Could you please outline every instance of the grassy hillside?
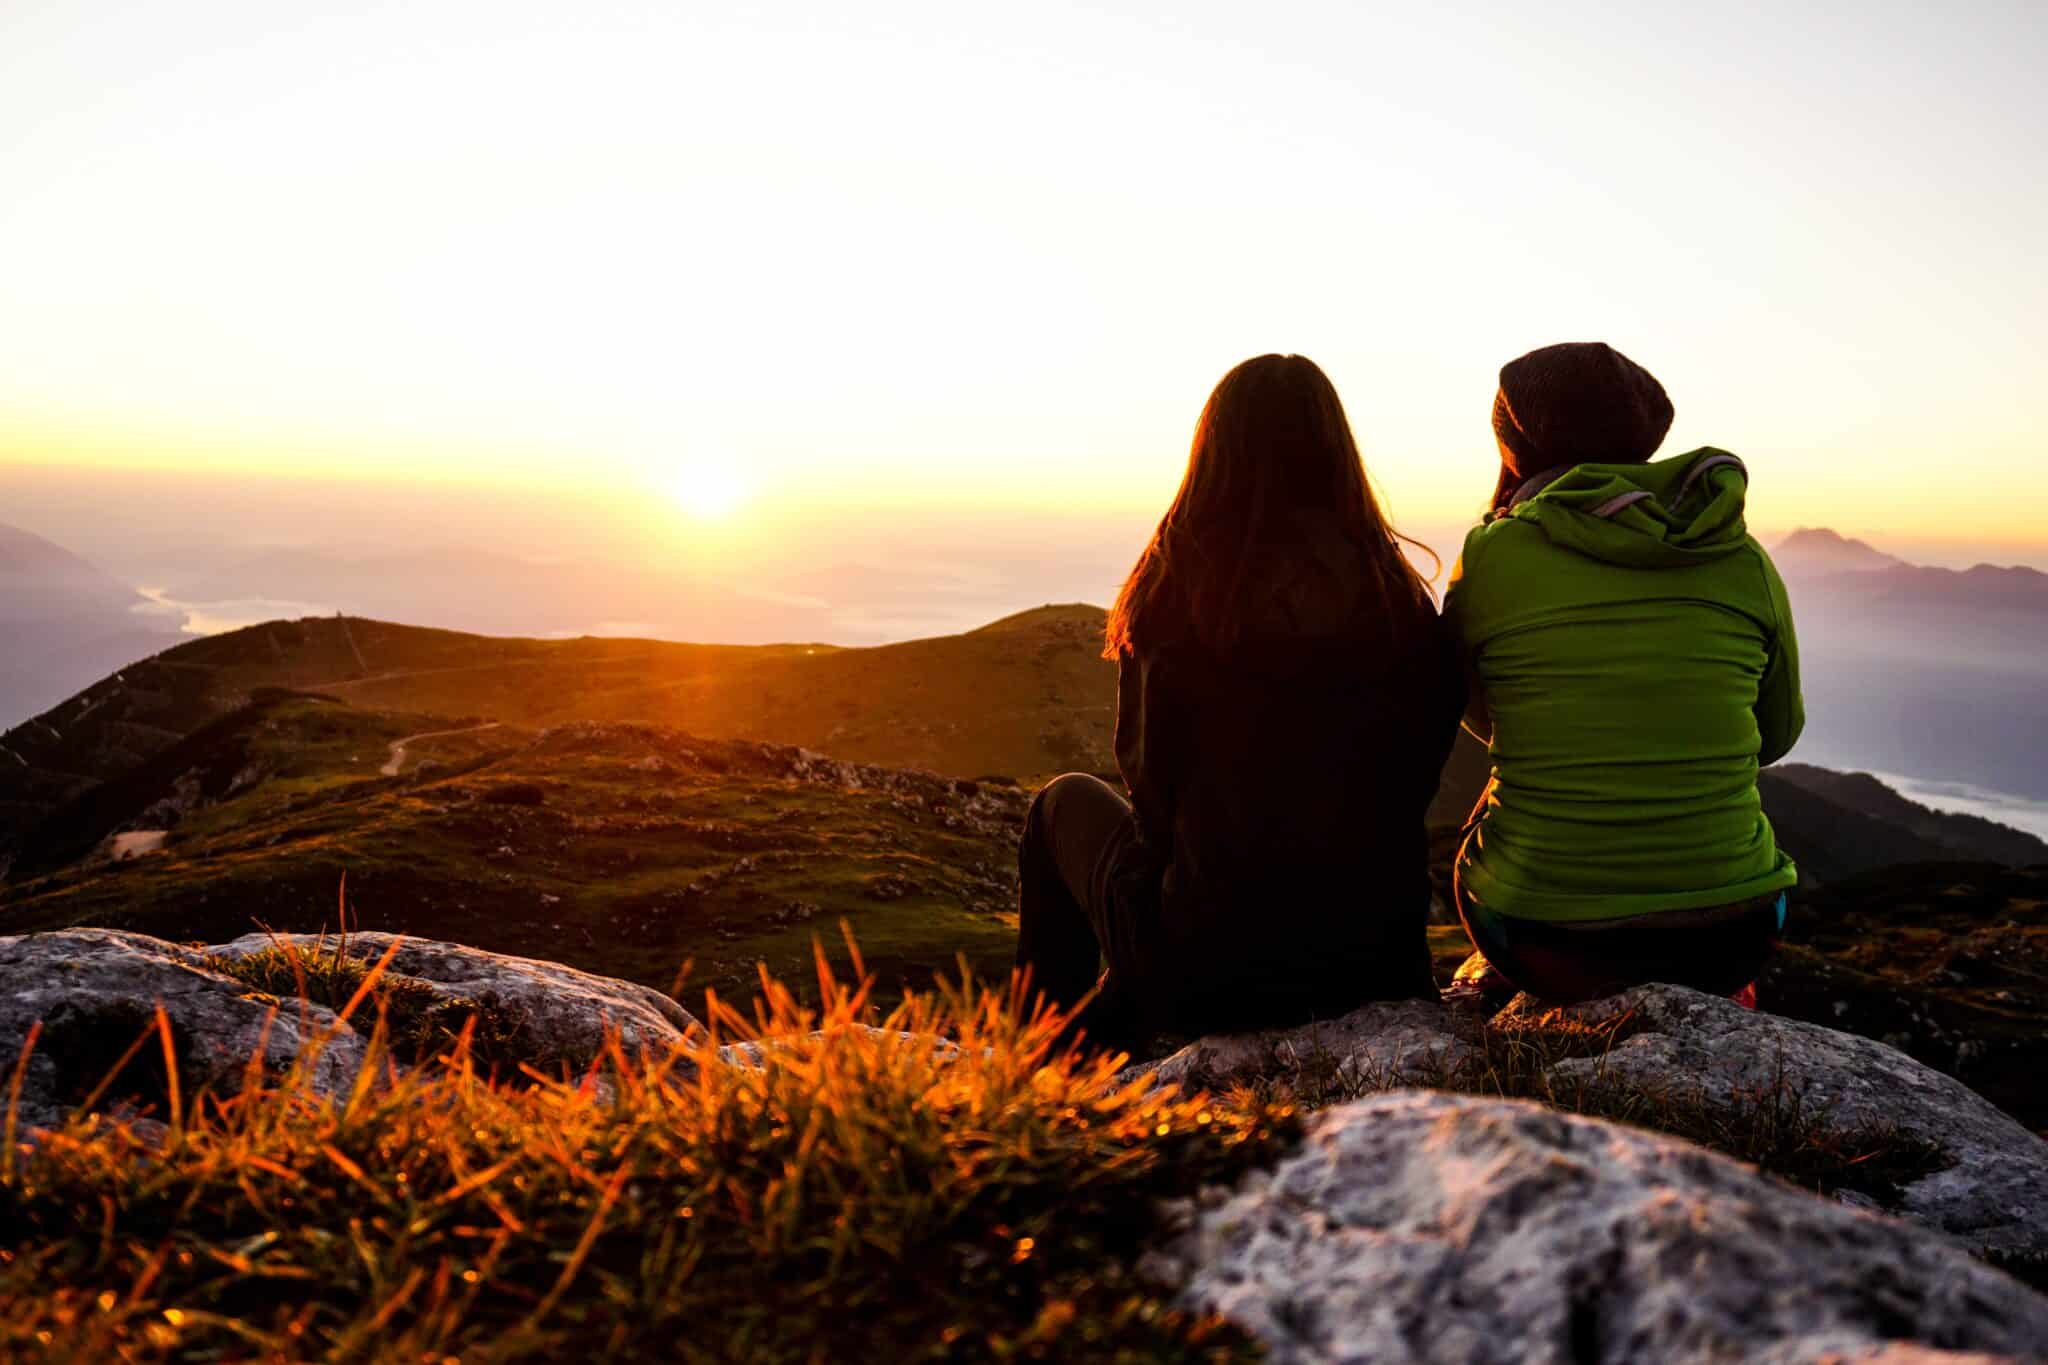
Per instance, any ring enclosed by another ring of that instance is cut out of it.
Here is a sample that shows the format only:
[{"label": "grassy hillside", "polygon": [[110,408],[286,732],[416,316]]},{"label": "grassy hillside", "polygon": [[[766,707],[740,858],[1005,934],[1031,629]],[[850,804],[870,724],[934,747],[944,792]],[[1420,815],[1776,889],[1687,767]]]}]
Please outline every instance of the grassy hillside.
[{"label": "grassy hillside", "polygon": [[[579,723],[538,736],[510,726],[468,731],[460,721],[361,710],[294,696],[237,715],[179,751],[215,790],[178,820],[163,851],[125,862],[73,861],[0,887],[0,934],[83,923],[134,929],[177,940],[217,941],[256,929],[312,930],[335,925],[344,875],[354,924],[544,957],[666,988],[685,959],[696,959],[695,983],[745,993],[759,961],[801,979],[816,935],[836,945],[840,918],[850,920],[890,993],[952,968],[957,953],[993,975],[1007,973],[1014,941],[1015,843],[1026,796],[1014,783],[949,779],[826,760],[785,746],[703,740],[656,727]],[[155,826],[151,813],[110,806],[96,825],[85,802],[69,824],[77,844],[89,845],[115,825]],[[409,736],[454,729],[459,733],[408,742],[405,772],[386,777],[392,745]]]},{"label": "grassy hillside", "polygon": [[0,864],[52,810],[100,781],[130,772],[270,689],[314,691],[366,711],[476,718],[534,730],[570,721],[618,721],[672,727],[710,738],[743,738],[810,747],[844,758],[969,777],[995,773],[1023,777],[1075,768],[1098,771],[1110,766],[1115,670],[1098,656],[1103,614],[1097,607],[1043,607],[965,634],[864,649],[809,645],[749,647],[601,639],[546,641],[491,638],[337,617],[275,622],[190,643],[124,669],[52,711],[0,737]]}]

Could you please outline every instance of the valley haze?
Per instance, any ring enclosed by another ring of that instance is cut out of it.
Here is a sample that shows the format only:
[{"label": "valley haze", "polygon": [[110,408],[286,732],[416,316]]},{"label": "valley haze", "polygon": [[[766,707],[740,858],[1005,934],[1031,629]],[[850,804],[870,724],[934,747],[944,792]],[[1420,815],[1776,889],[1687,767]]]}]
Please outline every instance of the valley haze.
[{"label": "valley haze", "polygon": [[[188,637],[279,619],[338,613],[499,636],[547,638],[594,636],[737,644],[810,642],[857,646],[954,634],[1047,601],[1106,601],[1150,528],[1150,514],[1022,506],[1009,515],[954,507],[848,506],[823,515],[761,505],[730,521],[694,519],[671,505],[650,510],[613,489],[543,499],[529,489],[169,476],[88,477],[75,470],[0,469],[8,509],[72,568],[17,566],[0,618],[15,634],[0,674],[0,728],[19,723],[126,662]],[[2025,829],[2048,829],[2048,730],[2036,702],[2048,670],[2048,577],[2027,563],[1994,569],[1969,545],[1881,548],[1830,530],[1762,533],[1791,585],[1809,700],[1809,726],[1794,757],[1833,768],[1890,773],[1933,806],[1993,812]],[[1440,585],[1462,539],[1461,526],[1418,529],[1441,558]]]}]

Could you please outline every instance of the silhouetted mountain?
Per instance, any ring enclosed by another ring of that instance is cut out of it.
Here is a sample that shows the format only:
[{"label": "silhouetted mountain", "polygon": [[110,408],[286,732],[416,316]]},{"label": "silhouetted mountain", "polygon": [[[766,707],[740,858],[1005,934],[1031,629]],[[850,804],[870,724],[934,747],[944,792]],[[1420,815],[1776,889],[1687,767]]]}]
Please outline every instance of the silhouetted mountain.
[{"label": "silhouetted mountain", "polygon": [[1799,636],[1808,722],[1799,757],[1830,768],[1855,767],[1969,784],[2038,801],[2048,801],[2048,724],[2043,723],[2041,699],[2048,676],[2048,575],[2028,568],[1981,566],[1961,571],[1909,564],[1829,532],[1808,530],[1791,537],[1772,553],[1787,581]]},{"label": "silhouetted mountain", "polygon": [[60,701],[113,668],[172,643],[176,637],[176,620],[148,614],[153,606],[147,599],[76,555],[40,537],[10,526],[0,526],[0,641],[0,726],[14,724]]},{"label": "silhouetted mountain", "polygon": [[1791,801],[1785,787],[1797,787],[1881,824],[1897,839],[1897,831],[1905,830],[1932,851],[1924,858],[1917,849],[1910,858],[1901,859],[1895,846],[1888,861],[1975,861],[2017,866],[2048,863],[2048,840],[1977,815],[1939,811],[1911,800],[1868,773],[1844,773],[1805,764],[1783,763],[1764,771],[1759,780],[1774,811]]},{"label": "silhouetted mountain", "polygon": [[1877,550],[1864,541],[1848,538],[1827,528],[1800,528],[1771,549],[1773,561],[1785,577],[1799,577],[1848,572],[1866,572],[1904,564],[1901,560]]}]

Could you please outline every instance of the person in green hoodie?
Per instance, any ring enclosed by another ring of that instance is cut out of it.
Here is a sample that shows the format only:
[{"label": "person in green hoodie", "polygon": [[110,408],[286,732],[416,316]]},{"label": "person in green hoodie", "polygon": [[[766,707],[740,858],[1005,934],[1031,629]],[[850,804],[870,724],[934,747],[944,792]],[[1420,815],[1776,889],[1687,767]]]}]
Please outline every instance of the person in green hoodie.
[{"label": "person in green hoodie", "polygon": [[1485,989],[1519,988],[1564,1004],[1654,980],[1743,998],[1775,945],[1797,870],[1777,846],[1757,793],[1757,769],[1787,754],[1803,727],[1796,638],[1785,588],[1769,557],[1744,526],[1747,471],[1737,456],[1713,448],[1652,460],[1672,421],[1673,407],[1656,378],[1606,344],[1576,343],[1541,348],[1504,366],[1492,415],[1502,465],[1490,516],[1467,535],[1443,608],[1472,682],[1467,727],[1489,746],[1493,775],[1467,827],[1455,865],[1456,901],[1476,951],[1458,981]]}]

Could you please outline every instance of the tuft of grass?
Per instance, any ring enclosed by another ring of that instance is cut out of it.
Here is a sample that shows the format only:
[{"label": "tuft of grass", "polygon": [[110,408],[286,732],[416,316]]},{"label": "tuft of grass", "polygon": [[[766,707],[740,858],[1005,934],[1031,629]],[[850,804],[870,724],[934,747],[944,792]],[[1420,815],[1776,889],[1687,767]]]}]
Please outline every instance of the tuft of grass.
[{"label": "tuft of grass", "polygon": [[[770,1064],[759,1071],[718,1065],[691,1051],[631,1058],[616,1044],[580,1084],[531,1074],[518,1085],[479,1074],[464,1038],[433,1064],[401,1072],[381,1059],[347,1096],[313,1094],[305,1065],[278,1079],[253,1068],[242,1093],[175,1101],[162,1128],[85,1113],[0,1165],[0,1358],[505,1360],[547,1358],[809,1361],[842,1359],[1229,1360],[1253,1358],[1253,1343],[1222,1322],[1180,1314],[1133,1271],[1159,1202],[1270,1161],[1299,1125],[1288,1105],[1227,1106],[1207,1096],[1115,1082],[1118,1059],[1053,1051],[1064,1020],[1021,1012],[1019,995],[958,984],[906,999],[870,1030],[869,985],[842,987],[820,957],[817,1007],[765,977],[753,1022],[713,998],[708,1045],[759,1031],[777,1036]],[[339,995],[350,969],[332,963],[307,973],[308,987]],[[388,1058],[389,1011],[370,1047]]]},{"label": "tuft of grass", "polygon": [[463,1039],[471,1065],[509,1075],[545,1056],[520,1016],[493,996],[476,999],[448,996],[420,980],[387,971],[346,952],[346,935],[307,949],[281,942],[237,959],[216,959],[209,968],[282,1000],[302,1000],[340,1012],[366,990],[383,1019],[389,1052],[395,1061],[411,1067],[448,1051]]}]

